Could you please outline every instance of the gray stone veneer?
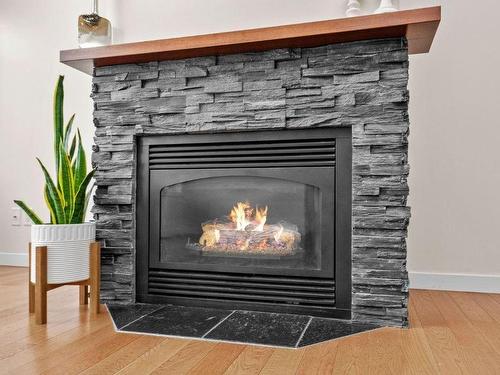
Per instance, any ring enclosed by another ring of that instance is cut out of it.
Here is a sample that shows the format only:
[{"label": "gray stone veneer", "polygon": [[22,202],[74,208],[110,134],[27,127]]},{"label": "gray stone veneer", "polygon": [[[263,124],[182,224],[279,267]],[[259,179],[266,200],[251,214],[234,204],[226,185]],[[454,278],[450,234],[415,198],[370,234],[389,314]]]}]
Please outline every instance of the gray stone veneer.
[{"label": "gray stone veneer", "polygon": [[353,167],[352,308],[354,320],[400,326],[407,326],[407,304],[406,239],[410,210],[406,205],[408,192],[407,178],[409,169],[407,153],[408,119],[408,55],[406,39],[397,38],[330,45],[313,48],[279,49],[264,52],[101,67],[95,69],[92,91],[94,105],[95,143],[92,163],[98,169],[96,174],[97,188],[93,210],[98,229],[97,236],[102,242],[102,301],[130,302],[135,300],[135,240],[134,198],[135,180],[135,139],[136,135],[288,129],[319,127],[352,127],[353,145]]}]

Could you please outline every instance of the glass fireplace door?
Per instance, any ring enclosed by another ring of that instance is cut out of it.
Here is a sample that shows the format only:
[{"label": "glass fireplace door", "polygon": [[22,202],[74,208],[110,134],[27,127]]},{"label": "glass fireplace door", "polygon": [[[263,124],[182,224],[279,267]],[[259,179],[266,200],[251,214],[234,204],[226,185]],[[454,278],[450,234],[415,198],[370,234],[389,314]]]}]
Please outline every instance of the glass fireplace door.
[{"label": "glass fireplace door", "polygon": [[266,274],[279,272],[285,275],[302,275],[333,276],[334,217],[323,212],[334,213],[334,177],[333,168],[265,168],[261,169],[181,170],[168,170],[150,171],[150,242],[151,246],[150,263],[157,268],[202,270]]}]

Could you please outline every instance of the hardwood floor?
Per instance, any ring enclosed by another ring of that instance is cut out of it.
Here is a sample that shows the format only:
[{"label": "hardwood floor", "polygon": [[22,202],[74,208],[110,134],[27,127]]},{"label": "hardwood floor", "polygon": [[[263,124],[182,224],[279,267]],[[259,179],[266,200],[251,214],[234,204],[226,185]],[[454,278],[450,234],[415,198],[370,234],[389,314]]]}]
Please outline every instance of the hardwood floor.
[{"label": "hardwood floor", "polygon": [[48,326],[34,325],[34,316],[28,317],[27,268],[0,267],[1,304],[0,309],[0,374],[175,374],[259,374],[263,375],[314,374],[500,374],[500,295],[489,294],[412,290],[410,294],[410,313],[411,329],[385,328],[296,350],[167,338],[155,336],[116,333],[106,311],[95,318],[90,318],[86,307],[78,306],[78,287],[64,287],[50,292],[48,299]]}]

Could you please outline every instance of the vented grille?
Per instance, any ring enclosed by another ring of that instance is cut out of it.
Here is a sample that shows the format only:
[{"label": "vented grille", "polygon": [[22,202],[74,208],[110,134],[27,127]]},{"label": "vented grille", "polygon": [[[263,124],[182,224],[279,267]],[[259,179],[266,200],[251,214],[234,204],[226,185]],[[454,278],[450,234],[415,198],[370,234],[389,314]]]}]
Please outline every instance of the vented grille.
[{"label": "vented grille", "polygon": [[335,288],[333,279],[319,278],[285,277],[270,275],[247,275],[230,273],[169,270],[150,269],[149,274],[148,292],[152,295],[167,297],[183,297],[210,300],[228,301],[244,303],[251,303],[292,305],[323,309],[331,309],[335,307]]},{"label": "vented grille", "polygon": [[319,139],[267,141],[246,141],[226,143],[220,142],[174,145],[151,145],[149,149],[149,169],[192,169],[231,168],[240,167],[244,168],[287,167],[309,167],[335,166],[335,138],[329,139]]}]

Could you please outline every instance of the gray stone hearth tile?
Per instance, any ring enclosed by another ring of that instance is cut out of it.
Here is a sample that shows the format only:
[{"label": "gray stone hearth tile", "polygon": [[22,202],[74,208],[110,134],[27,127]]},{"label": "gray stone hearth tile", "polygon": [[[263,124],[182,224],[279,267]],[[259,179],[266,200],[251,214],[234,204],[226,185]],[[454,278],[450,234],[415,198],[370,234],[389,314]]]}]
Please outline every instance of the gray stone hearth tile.
[{"label": "gray stone hearth tile", "polygon": [[236,311],[204,337],[210,339],[257,344],[277,346],[294,347],[311,318],[308,316],[285,314],[244,311]]},{"label": "gray stone hearth tile", "polygon": [[372,330],[380,327],[376,325],[333,319],[318,318],[302,315],[247,311],[236,311],[206,308],[147,304],[138,303],[125,305],[107,304],[108,310],[119,331],[182,337],[263,345],[293,348],[297,348]]},{"label": "gray stone hearth tile", "polygon": [[107,304],[107,308],[114,322],[117,329],[120,329],[126,325],[138,319],[159,309],[164,306],[161,305],[137,303],[135,304]]},{"label": "gray stone hearth tile", "polygon": [[377,325],[360,323],[356,323],[334,319],[313,318],[304,333],[297,347],[301,347],[343,337],[379,328]]},{"label": "gray stone hearth tile", "polygon": [[208,332],[225,318],[233,312],[230,310],[226,310],[207,308],[192,307],[174,306],[168,305],[124,327],[123,331],[157,334],[187,337],[200,338]]}]

